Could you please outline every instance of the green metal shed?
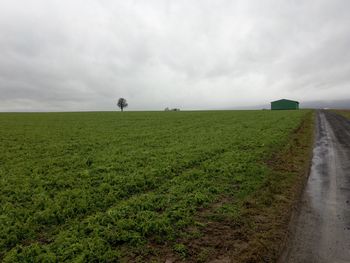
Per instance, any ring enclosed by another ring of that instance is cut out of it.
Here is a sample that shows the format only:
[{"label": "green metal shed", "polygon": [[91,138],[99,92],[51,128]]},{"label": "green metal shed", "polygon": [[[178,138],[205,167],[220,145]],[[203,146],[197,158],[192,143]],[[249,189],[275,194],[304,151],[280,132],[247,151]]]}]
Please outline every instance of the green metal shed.
[{"label": "green metal shed", "polygon": [[280,99],[282,100],[279,100],[271,102],[271,110],[295,110],[299,109],[299,102],[291,100],[284,99]]}]

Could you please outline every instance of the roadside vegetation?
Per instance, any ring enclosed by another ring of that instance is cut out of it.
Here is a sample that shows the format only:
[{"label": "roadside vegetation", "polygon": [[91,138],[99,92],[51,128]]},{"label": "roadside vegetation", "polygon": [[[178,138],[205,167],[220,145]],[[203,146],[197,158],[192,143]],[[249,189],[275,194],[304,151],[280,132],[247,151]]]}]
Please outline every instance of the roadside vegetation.
[{"label": "roadside vegetation", "polygon": [[66,113],[0,114],[0,259],[4,262],[120,262],[140,261],[171,262],[178,260],[204,262],[214,258],[229,257],[249,262],[262,262],[276,258],[285,236],[291,210],[306,177],[312,142],[313,111],[295,111],[139,112],[126,112]]},{"label": "roadside vegetation", "polygon": [[347,118],[348,119],[350,119],[350,110],[331,110],[334,112]]}]

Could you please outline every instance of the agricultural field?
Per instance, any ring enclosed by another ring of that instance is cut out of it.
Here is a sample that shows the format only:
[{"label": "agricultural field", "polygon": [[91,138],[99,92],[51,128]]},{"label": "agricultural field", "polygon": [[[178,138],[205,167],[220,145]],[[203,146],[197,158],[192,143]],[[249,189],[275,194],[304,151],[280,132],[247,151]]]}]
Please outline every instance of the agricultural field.
[{"label": "agricultural field", "polygon": [[[198,112],[123,112],[49,113],[1,113],[0,119],[0,261],[9,262],[137,262],[191,261],[204,262],[225,252],[229,256],[247,256],[252,250],[257,258],[257,251],[267,254],[276,253],[278,244],[283,238],[278,231],[288,223],[288,211],[293,202],[295,188],[302,180],[300,176],[308,159],[312,136],[312,111],[220,111]],[[271,247],[273,251],[266,251],[266,247]]]},{"label": "agricultural field", "polygon": [[334,111],[336,113],[345,117],[348,119],[350,119],[350,110],[331,110]]}]

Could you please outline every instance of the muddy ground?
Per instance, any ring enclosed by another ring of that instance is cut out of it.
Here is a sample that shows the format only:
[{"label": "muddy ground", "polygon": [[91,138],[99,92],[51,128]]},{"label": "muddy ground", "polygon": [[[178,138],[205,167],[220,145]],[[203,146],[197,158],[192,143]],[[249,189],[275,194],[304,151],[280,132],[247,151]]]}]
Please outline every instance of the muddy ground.
[{"label": "muddy ground", "polygon": [[329,111],[317,111],[317,119],[316,140],[313,155],[314,153],[310,175],[303,194],[300,207],[293,219],[290,239],[279,261],[280,262],[305,262],[310,263],[315,262],[319,263],[328,262],[335,263],[350,262],[350,122],[341,116]]}]

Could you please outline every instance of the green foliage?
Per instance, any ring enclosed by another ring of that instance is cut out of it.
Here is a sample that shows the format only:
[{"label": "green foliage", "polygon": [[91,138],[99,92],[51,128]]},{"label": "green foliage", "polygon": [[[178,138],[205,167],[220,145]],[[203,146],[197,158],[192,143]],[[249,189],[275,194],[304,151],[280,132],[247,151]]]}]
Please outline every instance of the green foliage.
[{"label": "green foliage", "polygon": [[175,244],[174,247],[174,251],[178,253],[181,257],[186,257],[187,253],[187,249],[185,245],[180,243],[179,244]]},{"label": "green foliage", "polygon": [[223,197],[230,197],[237,203],[223,206],[220,211],[234,219],[239,218],[240,208],[239,203],[260,188],[271,171],[262,161],[287,140],[290,132],[298,126],[307,111],[214,111],[210,112],[139,112],[112,113],[108,112],[84,113],[62,113],[0,114],[0,258],[5,262],[114,262],[143,247],[150,242],[161,244],[173,242],[175,251],[185,257],[187,248],[180,244],[176,244],[176,240],[185,228],[196,224],[194,217],[199,209],[207,207]]},{"label": "green foliage", "polygon": [[350,119],[350,110],[330,110],[338,114],[343,116],[348,119]]}]

